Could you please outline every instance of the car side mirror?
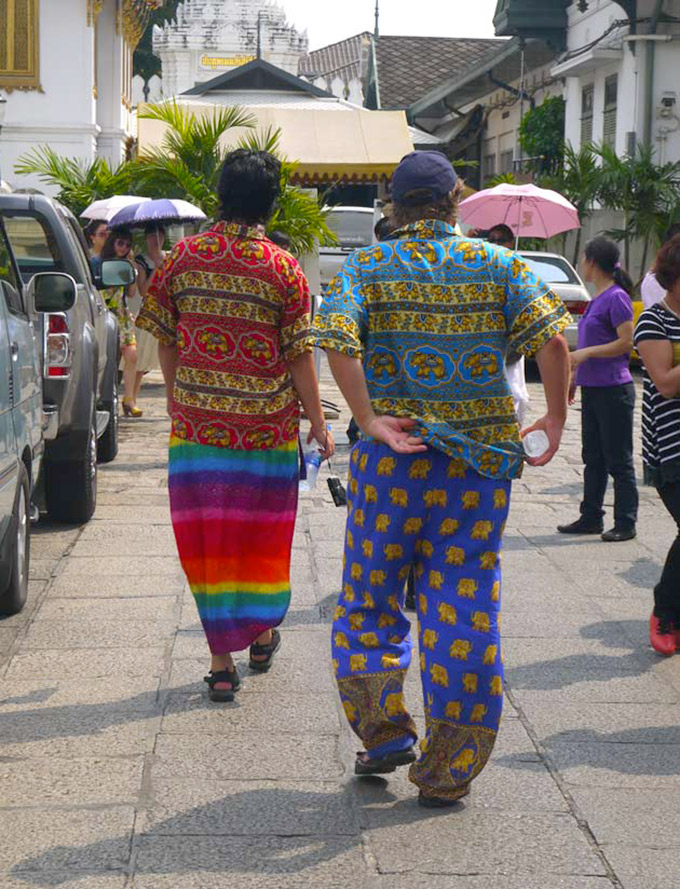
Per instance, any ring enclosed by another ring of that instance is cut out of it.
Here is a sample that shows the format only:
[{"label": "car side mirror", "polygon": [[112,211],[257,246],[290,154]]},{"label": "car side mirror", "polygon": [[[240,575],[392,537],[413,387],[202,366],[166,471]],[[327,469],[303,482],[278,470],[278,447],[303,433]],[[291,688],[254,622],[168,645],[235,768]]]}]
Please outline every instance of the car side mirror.
[{"label": "car side mirror", "polygon": [[33,312],[43,313],[66,312],[72,308],[75,303],[77,295],[77,286],[75,280],[68,274],[56,272],[45,272],[34,275],[29,284],[29,295],[31,300]]},{"label": "car side mirror", "polygon": [[136,278],[136,272],[132,264],[126,260],[112,259],[112,260],[102,260],[99,276],[99,285],[106,288],[111,287],[127,286],[133,284]]}]

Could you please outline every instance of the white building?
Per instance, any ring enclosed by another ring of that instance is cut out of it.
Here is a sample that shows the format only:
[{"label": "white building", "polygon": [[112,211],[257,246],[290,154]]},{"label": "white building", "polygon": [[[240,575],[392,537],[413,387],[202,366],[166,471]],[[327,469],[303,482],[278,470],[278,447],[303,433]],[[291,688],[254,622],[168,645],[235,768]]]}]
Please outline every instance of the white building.
[{"label": "white building", "polygon": [[584,9],[573,3],[568,9],[567,50],[552,70],[553,75],[564,79],[567,104],[566,138],[577,147],[587,141],[610,143],[620,155],[629,152],[639,143],[653,143],[657,150],[657,163],[680,160],[680,21],[680,0],[638,0],[634,13],[636,21],[629,19],[625,12],[633,12],[633,5],[602,0],[589,0]]},{"label": "white building", "polygon": [[30,177],[15,177],[14,166],[19,158],[35,147],[47,144],[60,154],[89,163],[99,154],[115,165],[123,159],[132,130],[132,54],[156,0],[3,0],[0,9],[8,18],[0,24],[0,89],[7,98],[6,120],[0,135],[0,161],[4,178],[18,187],[46,187]]},{"label": "white building", "polygon": [[[259,57],[273,65],[297,75],[299,59],[308,52],[308,39],[306,33],[300,33],[288,23],[284,10],[271,0],[185,0],[178,8],[176,20],[154,30],[153,47],[162,64],[162,81],[152,85],[151,101],[157,98],[175,96]],[[141,101],[141,81],[135,84],[135,95]]]},{"label": "white building", "polygon": [[555,52],[539,40],[531,42],[523,49],[518,39],[495,43],[480,60],[447,78],[418,98],[407,110],[411,121],[439,138],[447,147],[447,153],[462,161],[471,161],[470,167],[462,172],[467,182],[477,187],[483,185],[496,175],[521,171],[523,167],[519,136],[522,115],[551,96],[562,95],[562,81],[551,74]]}]

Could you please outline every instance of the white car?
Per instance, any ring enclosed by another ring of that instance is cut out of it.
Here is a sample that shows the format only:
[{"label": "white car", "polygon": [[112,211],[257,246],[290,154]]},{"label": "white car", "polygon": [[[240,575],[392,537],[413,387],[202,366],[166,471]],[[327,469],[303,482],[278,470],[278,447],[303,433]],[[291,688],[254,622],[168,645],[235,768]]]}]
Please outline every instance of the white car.
[{"label": "white car", "polygon": [[575,320],[564,333],[571,351],[578,348],[578,323],[592,299],[584,283],[575,269],[564,257],[558,254],[520,251],[520,254],[539,278],[549,285],[554,292],[560,297]]},{"label": "white car", "polygon": [[320,264],[321,284],[324,290],[340,270],[348,256],[355,250],[362,247],[370,246],[374,241],[374,223],[375,211],[371,208],[348,206],[338,206],[331,209],[327,217],[329,228],[337,235],[339,243],[337,247],[330,247],[324,246],[320,248]]}]

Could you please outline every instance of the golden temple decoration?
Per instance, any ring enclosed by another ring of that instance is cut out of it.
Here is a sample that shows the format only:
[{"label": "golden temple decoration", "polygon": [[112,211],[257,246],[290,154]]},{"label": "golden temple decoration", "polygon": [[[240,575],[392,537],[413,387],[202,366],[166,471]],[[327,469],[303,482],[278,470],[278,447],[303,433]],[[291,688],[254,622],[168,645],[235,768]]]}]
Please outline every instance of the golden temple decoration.
[{"label": "golden temple decoration", "polygon": [[101,11],[104,0],[88,0],[87,6],[88,10],[88,25],[92,26],[96,21],[97,18]]},{"label": "golden temple decoration", "polygon": [[[129,46],[133,49],[137,46],[148,24],[151,13],[162,6],[162,0],[122,0],[119,10],[119,28]],[[95,4],[101,5],[102,0],[94,0]]]}]

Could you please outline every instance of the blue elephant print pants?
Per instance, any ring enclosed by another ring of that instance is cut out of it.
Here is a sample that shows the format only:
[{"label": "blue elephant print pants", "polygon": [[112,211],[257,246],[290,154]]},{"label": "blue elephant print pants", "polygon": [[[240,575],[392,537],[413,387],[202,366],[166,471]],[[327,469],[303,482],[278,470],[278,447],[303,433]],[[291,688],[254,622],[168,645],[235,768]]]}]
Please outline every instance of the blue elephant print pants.
[{"label": "blue elephant print pants", "polygon": [[402,609],[404,585],[411,566],[415,566],[421,672],[427,730],[419,758],[411,767],[410,778],[426,796],[456,799],[466,795],[470,783],[487,764],[498,732],[503,700],[503,672],[500,645],[500,545],[509,507],[511,482],[483,477],[462,462],[432,448],[416,455],[397,455],[385,445],[360,441],[353,449],[350,463],[349,504],[342,593],[335,612],[332,637],[334,666],[343,706],[350,724],[373,759],[411,746],[416,740],[416,727],[404,704],[403,685],[412,654],[411,626]]}]

